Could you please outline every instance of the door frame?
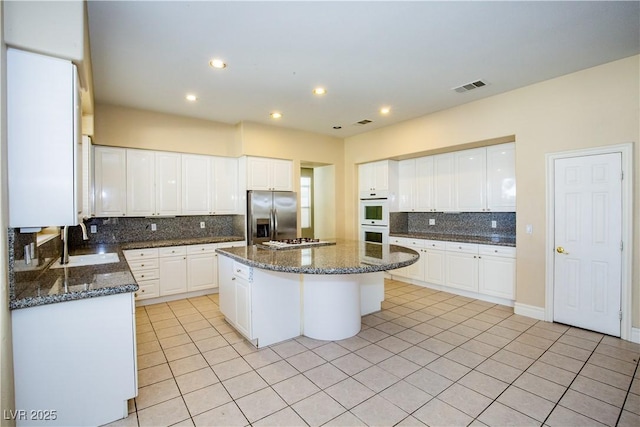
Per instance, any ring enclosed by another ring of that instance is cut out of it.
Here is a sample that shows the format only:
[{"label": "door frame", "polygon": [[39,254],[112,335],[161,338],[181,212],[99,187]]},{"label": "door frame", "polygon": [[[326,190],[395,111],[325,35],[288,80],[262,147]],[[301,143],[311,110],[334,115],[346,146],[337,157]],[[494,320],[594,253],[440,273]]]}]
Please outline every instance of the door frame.
[{"label": "door frame", "polygon": [[546,244],[545,255],[546,259],[545,308],[545,321],[553,322],[554,286],[555,236],[555,219],[554,215],[555,205],[555,160],[565,158],[615,153],[621,153],[621,166],[623,174],[622,185],[622,238],[623,248],[621,260],[621,310],[623,314],[621,321],[621,339],[632,341],[632,310],[633,306],[632,295],[633,223],[633,142],[594,148],[566,151],[546,154],[546,200]]}]

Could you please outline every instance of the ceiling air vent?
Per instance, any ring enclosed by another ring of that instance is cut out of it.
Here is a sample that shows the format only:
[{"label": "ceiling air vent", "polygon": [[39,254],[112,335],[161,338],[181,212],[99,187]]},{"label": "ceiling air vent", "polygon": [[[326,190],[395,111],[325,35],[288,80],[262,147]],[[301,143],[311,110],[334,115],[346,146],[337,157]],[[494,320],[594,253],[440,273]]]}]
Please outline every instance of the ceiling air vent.
[{"label": "ceiling air vent", "polygon": [[370,123],[373,121],[366,119],[359,121],[355,123],[354,124],[354,125],[359,126],[365,125]]},{"label": "ceiling air vent", "polygon": [[486,86],[486,83],[480,80],[477,81],[471,82],[455,88],[452,89],[456,91],[456,92],[461,93],[465,92],[481,87]]}]

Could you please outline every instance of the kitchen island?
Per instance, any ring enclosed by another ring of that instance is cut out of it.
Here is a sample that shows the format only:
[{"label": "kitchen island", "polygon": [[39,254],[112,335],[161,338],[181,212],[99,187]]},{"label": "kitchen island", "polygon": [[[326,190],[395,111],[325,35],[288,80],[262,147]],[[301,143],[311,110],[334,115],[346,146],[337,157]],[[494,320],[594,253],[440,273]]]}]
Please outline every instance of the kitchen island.
[{"label": "kitchen island", "polygon": [[340,340],[356,335],[361,328],[361,316],[380,310],[384,295],[384,272],[414,264],[420,255],[411,249],[390,245],[375,244],[356,241],[340,240],[336,244],[298,249],[276,250],[253,246],[219,249],[220,309],[230,323],[243,335],[256,346],[261,347],[302,335],[319,340]]}]

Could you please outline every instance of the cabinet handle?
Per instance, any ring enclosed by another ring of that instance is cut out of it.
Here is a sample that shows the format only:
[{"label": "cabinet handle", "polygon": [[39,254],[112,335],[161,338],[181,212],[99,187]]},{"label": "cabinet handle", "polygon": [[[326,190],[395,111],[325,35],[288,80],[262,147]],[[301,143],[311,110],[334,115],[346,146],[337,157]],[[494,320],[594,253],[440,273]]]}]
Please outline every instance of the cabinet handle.
[{"label": "cabinet handle", "polygon": [[139,265],[142,267],[143,267],[146,265],[144,264]]},{"label": "cabinet handle", "polygon": [[233,276],[231,280],[234,281],[237,279],[234,277]]},{"label": "cabinet handle", "polygon": [[141,275],[141,278],[144,278],[145,276],[146,275]]}]

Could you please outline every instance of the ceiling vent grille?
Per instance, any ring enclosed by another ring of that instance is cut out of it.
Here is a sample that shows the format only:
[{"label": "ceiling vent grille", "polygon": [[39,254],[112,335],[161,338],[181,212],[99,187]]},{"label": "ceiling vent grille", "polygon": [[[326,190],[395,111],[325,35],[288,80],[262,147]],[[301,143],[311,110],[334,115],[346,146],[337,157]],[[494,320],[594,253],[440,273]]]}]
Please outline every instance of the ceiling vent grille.
[{"label": "ceiling vent grille", "polygon": [[373,121],[366,119],[359,121],[353,124],[356,126],[362,126],[370,123]]},{"label": "ceiling vent grille", "polygon": [[452,89],[459,93],[463,93],[480,87],[486,86],[488,84],[480,80],[472,82],[463,85]]}]

